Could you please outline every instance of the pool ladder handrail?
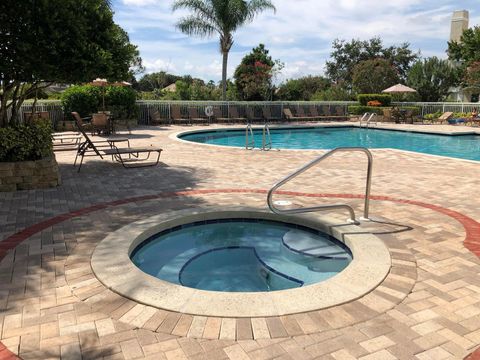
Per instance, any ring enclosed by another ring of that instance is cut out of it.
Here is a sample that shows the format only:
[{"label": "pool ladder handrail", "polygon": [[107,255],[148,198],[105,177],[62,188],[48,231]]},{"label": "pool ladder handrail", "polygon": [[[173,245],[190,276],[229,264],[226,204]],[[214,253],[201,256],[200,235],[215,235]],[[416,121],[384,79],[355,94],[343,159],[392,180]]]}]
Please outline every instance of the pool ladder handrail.
[{"label": "pool ladder handrail", "polygon": [[[255,141],[254,137],[252,124],[249,121],[247,124],[245,136],[245,149],[248,150],[253,150],[255,147]],[[250,135],[251,139],[250,141],[249,137]]]},{"label": "pool ladder handrail", "polygon": [[366,114],[365,112],[360,120],[360,127],[362,127],[362,123],[364,122],[366,126],[366,128],[368,128],[370,123],[377,125],[378,125],[376,118],[377,114],[375,113],[369,113],[367,112]]},{"label": "pool ladder handrail", "polygon": [[263,128],[262,141],[262,149],[263,151],[267,151],[272,149],[272,144],[270,130],[269,126],[267,122],[265,122],[265,124]]},{"label": "pool ladder handrail", "polygon": [[350,222],[357,223],[354,208],[347,204],[335,204],[325,205],[303,208],[298,208],[282,210],[275,207],[273,200],[273,195],[276,190],[298,176],[314,166],[338,152],[361,152],[365,154],[368,160],[366,184],[364,211],[362,220],[368,220],[369,214],[369,209],[371,185],[371,180],[373,165],[373,157],[371,152],[367,148],[361,147],[341,147],[331,150],[303,166],[274,185],[269,191],[267,197],[267,202],[271,211],[276,214],[295,214],[319,211],[338,209],[346,209],[350,214]]},{"label": "pool ladder handrail", "polygon": [[[262,132],[262,146],[261,150],[266,151],[271,150],[272,148],[272,144],[270,130],[269,126],[267,122],[265,122]],[[253,150],[255,147],[255,142],[253,128],[251,123],[248,123],[246,128],[245,141],[245,149],[248,150]]]}]

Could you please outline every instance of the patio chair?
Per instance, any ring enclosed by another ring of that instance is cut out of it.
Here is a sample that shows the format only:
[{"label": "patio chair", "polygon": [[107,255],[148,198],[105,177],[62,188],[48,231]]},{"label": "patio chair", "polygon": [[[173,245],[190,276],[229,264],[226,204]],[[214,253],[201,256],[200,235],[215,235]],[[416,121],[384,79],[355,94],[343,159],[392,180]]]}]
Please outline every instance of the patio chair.
[{"label": "patio chair", "polygon": [[283,112],[287,120],[300,120],[303,118],[294,116],[290,108],[285,108],[284,107]]},{"label": "patio chair", "polygon": [[325,118],[331,118],[332,114],[330,107],[330,106],[327,105],[323,105],[322,108],[322,117]]},{"label": "patio chair", "polygon": [[246,118],[247,116],[247,121],[250,123],[258,122],[262,120],[264,120],[263,119],[255,115],[255,109],[249,106],[247,106],[245,110]]},{"label": "patio chair", "polygon": [[303,120],[315,120],[315,117],[310,115],[306,113],[302,106],[299,106],[297,110],[297,117],[301,118]]},{"label": "patio chair", "polygon": [[237,107],[235,106],[230,106],[229,109],[229,119],[233,121],[234,122],[242,122],[246,121],[246,118],[239,115],[239,112]]},{"label": "patio chair", "polygon": [[271,110],[270,106],[264,106],[262,109],[262,113],[265,121],[277,121],[281,120],[281,118],[273,116]]},{"label": "patio chair", "polygon": [[[158,164],[161,152],[164,150],[160,148],[150,147],[141,148],[139,147],[130,147],[130,143],[128,138],[112,138],[100,141],[92,141],[80,125],[79,129],[85,139],[85,141],[78,146],[77,153],[74,163],[75,167],[80,156],[79,173],[85,156],[99,156],[102,160],[105,155],[112,157],[112,161],[116,161],[121,163],[123,167],[128,168],[154,166]],[[156,161],[147,162],[153,152],[157,153]],[[77,123],[80,118],[80,115],[76,112],[72,112],[72,115]],[[117,147],[117,143],[127,142],[127,148],[121,148]],[[146,154],[146,158],[140,158],[140,154]]]},{"label": "patio chair", "polygon": [[320,119],[322,118],[318,112],[317,107],[314,105],[310,105],[309,107],[310,115],[316,118],[316,119]]},{"label": "patio chair", "polygon": [[230,123],[231,118],[225,117],[223,115],[222,110],[220,107],[214,106],[213,108],[213,112],[215,121],[220,122],[225,122]]},{"label": "patio chair", "polygon": [[191,123],[196,122],[202,123],[208,125],[209,125],[209,119],[207,118],[203,118],[199,115],[198,108],[196,107],[190,107],[188,108],[189,118],[191,122]]},{"label": "patio chair", "polygon": [[170,124],[167,119],[164,119],[162,118],[158,109],[150,109],[149,112],[149,124],[152,125],[159,125],[163,124],[170,125]]},{"label": "patio chair", "polygon": [[105,113],[96,113],[92,115],[91,123],[92,125],[92,135],[96,133],[97,134],[99,135],[103,133],[104,134],[110,134],[111,130],[111,126],[110,122],[109,115]]},{"label": "patio chair", "polygon": [[180,106],[176,105],[172,105],[170,109],[170,115],[171,121],[176,122],[182,123],[182,122],[186,125],[190,125],[192,124],[189,118],[188,117],[186,118],[182,115]]}]

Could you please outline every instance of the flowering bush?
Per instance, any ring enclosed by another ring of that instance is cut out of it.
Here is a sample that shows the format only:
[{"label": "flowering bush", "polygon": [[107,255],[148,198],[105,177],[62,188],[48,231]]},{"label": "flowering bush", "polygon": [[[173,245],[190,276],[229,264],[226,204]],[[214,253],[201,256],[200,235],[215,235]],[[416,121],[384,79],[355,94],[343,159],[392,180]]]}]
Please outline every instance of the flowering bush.
[{"label": "flowering bush", "polygon": [[367,106],[377,107],[382,106],[382,103],[381,102],[377,100],[372,100],[374,101],[369,101],[367,104]]}]

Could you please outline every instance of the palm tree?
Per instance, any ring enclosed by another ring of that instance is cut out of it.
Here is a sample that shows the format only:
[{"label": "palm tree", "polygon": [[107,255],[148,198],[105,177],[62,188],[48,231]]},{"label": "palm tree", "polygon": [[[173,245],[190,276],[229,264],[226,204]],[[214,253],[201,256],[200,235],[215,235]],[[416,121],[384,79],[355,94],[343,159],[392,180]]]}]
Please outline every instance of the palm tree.
[{"label": "palm tree", "polygon": [[218,32],[220,39],[220,50],[223,56],[222,67],[222,94],[223,100],[226,100],[228,54],[233,44],[233,33],[241,26],[252,21],[257,14],[268,9],[276,10],[272,2],[268,0],[176,0],[173,5],[173,11],[180,9],[186,9],[191,11],[191,14],[181,19],[177,24],[177,28],[185,34],[205,37],[209,37]]}]

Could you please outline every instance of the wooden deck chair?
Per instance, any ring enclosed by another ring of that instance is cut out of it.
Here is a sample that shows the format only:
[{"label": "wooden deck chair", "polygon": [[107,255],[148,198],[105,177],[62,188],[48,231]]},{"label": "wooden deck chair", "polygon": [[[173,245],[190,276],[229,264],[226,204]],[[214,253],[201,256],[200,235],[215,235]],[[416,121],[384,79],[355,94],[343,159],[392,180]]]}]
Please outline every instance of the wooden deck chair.
[{"label": "wooden deck chair", "polygon": [[186,125],[190,124],[191,126],[191,122],[189,118],[187,116],[186,118],[182,116],[181,110],[180,106],[176,105],[172,105],[170,109],[170,117],[172,121],[173,122],[177,122],[182,123],[182,122]]},{"label": "wooden deck chair", "polygon": [[188,108],[189,118],[191,122],[192,123],[197,122],[202,123],[208,125],[209,123],[209,122],[208,118],[203,118],[199,115],[198,108],[196,107],[190,107]]},{"label": "wooden deck chair", "polygon": [[246,118],[239,115],[238,108],[235,106],[230,106],[229,109],[229,119],[233,121],[234,122],[242,122],[246,121]]},{"label": "wooden deck chair", "polygon": [[[120,162],[124,168],[131,168],[153,166],[157,165],[159,161],[160,155],[163,149],[154,147],[130,147],[129,138],[112,138],[101,141],[92,141],[83,129],[80,126],[79,129],[85,139],[85,141],[78,146],[77,154],[75,159],[74,166],[76,166],[77,160],[80,156],[80,161],[78,171],[79,173],[85,156],[99,156],[102,160],[104,155],[111,156],[114,161]],[[76,122],[80,119],[80,115],[76,112],[71,112]],[[156,160],[148,161],[152,152],[157,154]],[[127,147],[119,148],[116,144],[127,142]],[[140,154],[145,154],[143,158],[140,158]]]}]

